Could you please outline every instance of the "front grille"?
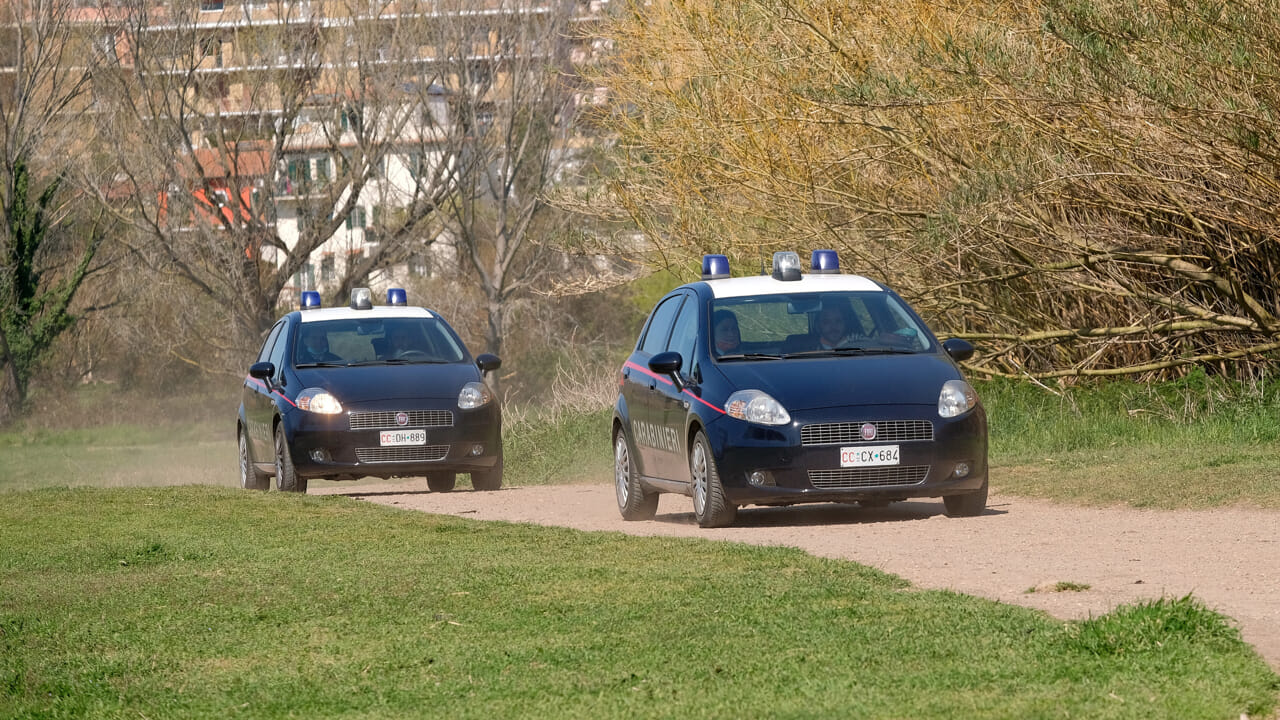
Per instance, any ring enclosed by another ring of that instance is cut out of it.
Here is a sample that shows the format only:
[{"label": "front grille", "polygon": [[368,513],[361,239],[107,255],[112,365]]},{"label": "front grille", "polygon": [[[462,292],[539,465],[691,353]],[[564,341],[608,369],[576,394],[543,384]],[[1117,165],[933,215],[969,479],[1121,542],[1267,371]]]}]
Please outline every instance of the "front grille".
[{"label": "front grille", "polygon": [[373,448],[356,448],[355,453],[359,463],[397,463],[438,461],[445,458],[449,449],[449,445],[438,445],[434,446],[385,447]]},{"label": "front grille", "polygon": [[349,416],[350,430],[379,429],[391,429],[405,427],[448,427],[454,425],[453,412],[446,410],[420,410],[418,411],[407,411],[408,423],[404,426],[396,425],[396,411],[351,412]]},{"label": "front grille", "polygon": [[919,484],[925,480],[930,466],[899,466],[860,468],[846,468],[823,470],[812,470],[808,473],[810,482],[818,489],[855,489]]},{"label": "front grille", "polygon": [[876,442],[933,441],[933,424],[926,420],[892,420],[871,422],[876,428],[876,436],[872,441],[864,440],[861,435],[861,428],[866,422],[825,423],[806,425],[801,428],[801,440],[803,446],[812,446]]}]

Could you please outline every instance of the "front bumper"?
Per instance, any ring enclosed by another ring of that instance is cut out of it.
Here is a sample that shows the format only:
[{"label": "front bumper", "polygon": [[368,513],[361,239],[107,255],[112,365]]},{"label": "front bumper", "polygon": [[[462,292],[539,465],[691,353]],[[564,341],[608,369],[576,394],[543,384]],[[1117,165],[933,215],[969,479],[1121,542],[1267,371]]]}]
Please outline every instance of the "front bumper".
[{"label": "front bumper", "polygon": [[[419,477],[432,472],[455,472],[466,473],[494,468],[501,456],[501,412],[496,402],[474,410],[461,410],[450,400],[412,402],[393,401],[352,405],[335,415],[321,415],[295,409],[284,417],[285,433],[297,474],[305,478]],[[425,443],[417,445],[382,446],[379,435],[384,431],[424,431]],[[400,412],[410,419],[405,425],[398,424],[395,419]]]},{"label": "front bumper", "polygon": [[[837,408],[797,414],[790,425],[776,428],[759,426],[724,416],[706,428],[727,500],[736,505],[783,505],[820,502],[877,502],[959,494],[980,489],[988,479],[986,414],[981,406],[958,418],[941,419],[933,406],[872,406],[863,408]],[[841,468],[841,448],[898,445],[900,461],[893,465],[853,468]],[[802,430],[806,426],[857,430],[866,422],[877,426],[877,439],[867,441],[834,433],[817,440]]]}]

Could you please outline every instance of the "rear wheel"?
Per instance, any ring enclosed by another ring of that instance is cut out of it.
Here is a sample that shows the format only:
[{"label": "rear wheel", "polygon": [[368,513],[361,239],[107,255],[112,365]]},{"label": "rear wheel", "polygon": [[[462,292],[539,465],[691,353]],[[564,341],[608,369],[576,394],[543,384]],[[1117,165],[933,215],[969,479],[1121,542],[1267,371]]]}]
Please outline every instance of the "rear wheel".
[{"label": "rear wheel", "polygon": [[475,471],[471,473],[471,481],[474,489],[480,491],[495,491],[500,489],[502,485],[504,461],[501,451],[498,455],[495,465],[491,469],[483,471]]},{"label": "rear wheel", "polygon": [[240,479],[242,488],[250,490],[267,490],[269,486],[270,475],[257,470],[256,466],[251,456],[248,441],[244,431],[241,427],[238,432]]},{"label": "rear wheel", "polygon": [[618,506],[623,520],[649,520],[655,516],[659,498],[658,493],[645,493],[639,484],[638,475],[630,458],[626,439],[622,432],[618,432],[615,439],[615,487]]},{"label": "rear wheel", "polygon": [[298,477],[285,436],[282,426],[277,426],[275,432],[276,488],[282,492],[296,492],[305,493],[307,488],[307,479]]},{"label": "rear wheel", "polygon": [[431,492],[450,492],[455,488],[456,482],[456,473],[448,472],[433,472],[426,475],[428,487]]},{"label": "rear wheel", "polygon": [[727,500],[718,473],[709,444],[704,434],[700,430],[696,436],[690,455],[690,467],[693,490],[694,513],[699,526],[706,528],[723,527],[732,524],[736,518],[737,507]]},{"label": "rear wheel", "polygon": [[973,517],[981,515],[985,510],[988,494],[988,484],[985,479],[980,489],[974,492],[958,495],[943,496],[946,515],[950,517]]}]

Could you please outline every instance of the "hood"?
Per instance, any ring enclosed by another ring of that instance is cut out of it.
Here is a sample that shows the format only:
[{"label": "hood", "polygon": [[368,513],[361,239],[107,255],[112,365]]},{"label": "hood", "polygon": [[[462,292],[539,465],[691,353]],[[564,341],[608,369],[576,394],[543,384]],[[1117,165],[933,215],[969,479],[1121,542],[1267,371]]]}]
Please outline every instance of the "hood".
[{"label": "hood", "polygon": [[377,365],[353,367],[296,369],[296,373],[303,387],[323,387],[345,404],[349,403],[409,399],[456,399],[463,385],[469,382],[481,380],[480,370],[472,363],[435,364]]},{"label": "hood", "polygon": [[769,361],[720,363],[717,367],[736,389],[759,389],[769,394],[790,410],[807,410],[842,406],[904,404],[936,405],[942,385],[948,380],[963,378],[946,356],[931,353],[878,355],[826,358],[795,358],[778,361]]}]

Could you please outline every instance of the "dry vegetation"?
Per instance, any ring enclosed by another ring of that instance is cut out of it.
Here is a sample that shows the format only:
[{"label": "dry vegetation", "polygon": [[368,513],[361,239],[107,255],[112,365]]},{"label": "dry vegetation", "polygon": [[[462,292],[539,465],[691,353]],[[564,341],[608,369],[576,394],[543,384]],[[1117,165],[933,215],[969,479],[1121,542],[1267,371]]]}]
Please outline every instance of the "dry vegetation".
[{"label": "dry vegetation", "polygon": [[1167,373],[1192,363],[1254,371],[1280,348],[1280,302],[1273,279],[1279,258],[1274,107],[1280,99],[1280,6],[1274,2],[984,2],[957,4],[804,0],[723,2],[631,2],[609,30],[619,57],[601,79],[631,111],[606,120],[621,133],[624,165],[612,189],[654,242],[670,257],[725,251],[751,270],[772,250],[835,247],[848,268],[897,286],[946,333],[973,338],[983,349],[970,368],[982,374],[1050,376]]}]

